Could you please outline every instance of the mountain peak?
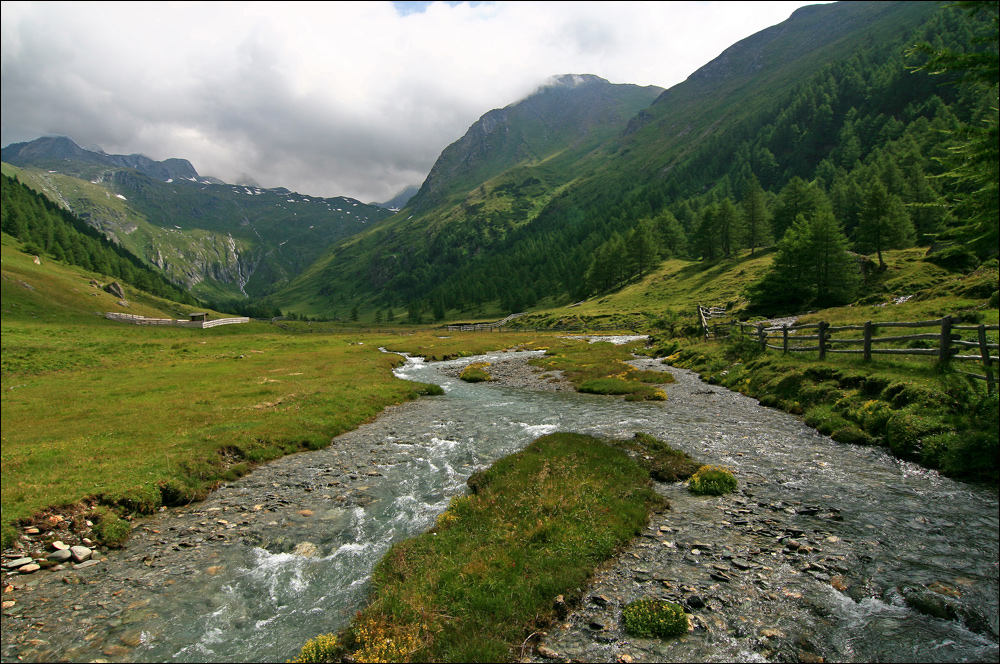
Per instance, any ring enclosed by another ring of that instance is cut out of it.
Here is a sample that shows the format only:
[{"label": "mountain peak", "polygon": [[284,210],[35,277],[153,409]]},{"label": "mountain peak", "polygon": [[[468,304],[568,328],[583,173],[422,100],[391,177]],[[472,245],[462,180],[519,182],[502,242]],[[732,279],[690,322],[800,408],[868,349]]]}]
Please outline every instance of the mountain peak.
[{"label": "mountain peak", "polygon": [[598,76],[590,74],[562,74],[564,75],[551,76],[541,87],[577,87],[581,85],[592,84],[611,84],[608,80]]},{"label": "mountain peak", "polygon": [[122,155],[108,154],[96,145],[93,149],[86,149],[81,147],[68,137],[61,135],[50,135],[41,137],[32,141],[12,144],[3,148],[0,152],[3,161],[18,166],[32,166],[50,168],[76,177],[82,174],[81,165],[88,165],[91,170],[95,167],[132,168],[150,177],[163,181],[175,178],[200,178],[190,161],[175,158],[162,161],[156,161],[142,154]]}]

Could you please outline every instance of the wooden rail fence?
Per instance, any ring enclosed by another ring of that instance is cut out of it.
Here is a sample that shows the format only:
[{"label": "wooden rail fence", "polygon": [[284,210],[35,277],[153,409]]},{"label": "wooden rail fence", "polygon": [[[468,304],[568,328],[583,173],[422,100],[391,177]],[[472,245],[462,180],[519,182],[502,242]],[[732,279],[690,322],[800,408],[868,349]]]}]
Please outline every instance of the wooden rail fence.
[{"label": "wooden rail fence", "polygon": [[[758,340],[762,350],[779,350],[785,353],[798,352],[818,352],[821,360],[829,354],[860,354],[865,361],[871,361],[873,355],[912,355],[933,358],[945,366],[953,361],[981,363],[986,375],[963,371],[958,372],[972,378],[986,381],[988,392],[991,396],[996,388],[997,378],[995,368],[998,358],[996,354],[1000,346],[995,340],[995,336],[986,333],[1000,331],[999,325],[961,325],[961,318],[947,316],[936,320],[909,322],[876,322],[868,321],[861,325],[832,326],[827,322],[804,325],[767,326],[763,324],[736,323],[741,332],[752,336]],[[885,336],[876,336],[879,330],[897,328],[935,328],[934,332]],[[882,343],[923,342],[933,347],[927,348],[880,347]],[[837,337],[833,335],[860,332],[862,336]],[[974,340],[963,339],[962,336],[972,336]]]},{"label": "wooden rail fence", "polygon": [[204,329],[221,325],[247,323],[251,321],[249,317],[236,317],[202,321],[181,320],[165,318],[151,318],[138,315],[113,312],[106,312],[104,318],[137,325],[162,325]]}]

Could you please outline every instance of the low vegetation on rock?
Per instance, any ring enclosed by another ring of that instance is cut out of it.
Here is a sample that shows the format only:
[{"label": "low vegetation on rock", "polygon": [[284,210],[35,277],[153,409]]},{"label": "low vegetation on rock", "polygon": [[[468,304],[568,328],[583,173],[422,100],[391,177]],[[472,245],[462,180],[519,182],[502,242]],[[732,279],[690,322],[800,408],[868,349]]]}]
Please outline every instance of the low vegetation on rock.
[{"label": "low vegetation on rock", "polygon": [[733,492],[738,488],[738,483],[732,472],[725,468],[707,465],[699,468],[689,479],[689,488],[693,493],[701,495],[713,495],[718,496]]},{"label": "low vegetation on rock", "polygon": [[652,638],[668,638],[681,635],[688,631],[690,625],[688,616],[681,606],[671,602],[649,598],[644,598],[627,604],[624,608],[622,614],[625,630],[633,636]]}]

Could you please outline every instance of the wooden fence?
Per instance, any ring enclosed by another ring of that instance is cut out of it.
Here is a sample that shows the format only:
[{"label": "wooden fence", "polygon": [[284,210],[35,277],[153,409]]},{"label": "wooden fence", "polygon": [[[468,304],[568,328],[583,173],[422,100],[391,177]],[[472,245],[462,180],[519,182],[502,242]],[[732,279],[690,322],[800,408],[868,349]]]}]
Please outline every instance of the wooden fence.
[{"label": "wooden fence", "polygon": [[182,320],[163,318],[153,318],[137,315],[114,312],[107,312],[104,317],[111,320],[139,325],[162,325],[204,329],[221,325],[247,323],[251,321],[249,317],[236,317],[213,320],[199,321]]},{"label": "wooden fence", "polygon": [[[762,324],[736,323],[742,333],[750,335],[758,340],[762,350],[772,349],[784,352],[818,352],[820,359],[826,359],[828,354],[850,354],[861,355],[865,361],[871,361],[873,355],[912,355],[933,358],[944,366],[953,361],[981,363],[986,375],[962,371],[958,372],[973,378],[986,381],[989,395],[994,393],[997,381],[995,368],[998,358],[996,352],[1000,346],[986,334],[1000,330],[999,325],[961,325],[961,318],[946,316],[937,320],[910,322],[867,322],[861,325],[832,326],[826,322],[804,325],[766,326]],[[876,336],[879,330],[897,328],[934,328],[935,332],[926,332],[889,336]],[[932,347],[884,347],[885,344],[916,341]],[[834,337],[842,333],[858,333],[862,336],[855,335]],[[975,338],[963,340],[963,336]]]},{"label": "wooden fence", "polygon": [[720,325],[718,323],[710,324],[710,320],[725,318],[728,316],[724,307],[706,307],[699,305],[698,310],[699,321],[702,327],[704,337],[707,339],[714,335],[717,337],[720,331],[726,331],[727,335],[732,323]]}]

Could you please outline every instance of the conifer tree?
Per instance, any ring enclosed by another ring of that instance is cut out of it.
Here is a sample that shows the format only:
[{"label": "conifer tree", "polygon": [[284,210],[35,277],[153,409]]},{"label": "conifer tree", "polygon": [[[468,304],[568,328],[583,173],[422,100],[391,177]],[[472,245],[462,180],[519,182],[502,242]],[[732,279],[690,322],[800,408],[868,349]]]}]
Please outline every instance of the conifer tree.
[{"label": "conifer tree", "polygon": [[880,180],[874,178],[865,192],[857,230],[857,245],[865,253],[877,253],[880,270],[886,268],[882,252],[889,249],[903,248],[913,243],[914,235],[912,223],[901,201],[897,196],[890,194]]},{"label": "conifer tree", "polygon": [[771,241],[771,236],[769,224],[769,215],[765,201],[763,189],[756,177],[752,175],[745,186],[743,198],[741,202],[741,228],[745,246],[749,247],[752,256],[758,247],[768,246]]}]

